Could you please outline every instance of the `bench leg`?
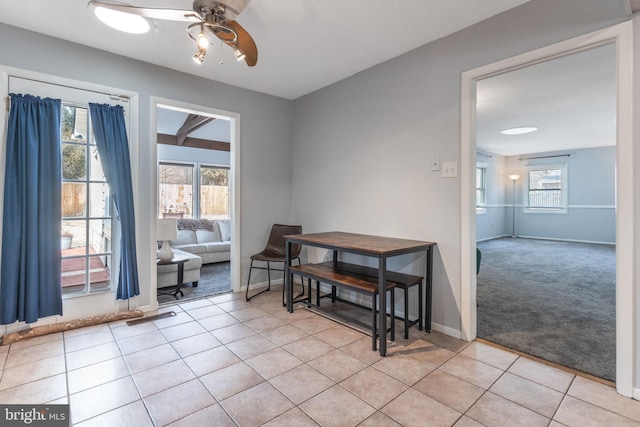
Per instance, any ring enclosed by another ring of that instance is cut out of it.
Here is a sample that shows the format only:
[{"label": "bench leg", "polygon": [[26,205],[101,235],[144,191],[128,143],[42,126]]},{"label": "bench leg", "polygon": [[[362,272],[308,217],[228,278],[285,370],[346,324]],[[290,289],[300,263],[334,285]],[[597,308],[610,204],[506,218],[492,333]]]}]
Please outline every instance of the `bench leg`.
[{"label": "bench leg", "polygon": [[419,301],[419,321],[418,326],[419,324],[419,330],[422,331],[423,329],[424,320],[423,313],[423,284],[421,281],[418,285]]},{"label": "bench leg", "polygon": [[409,321],[409,288],[407,287],[403,289],[404,297],[404,339],[408,339]]},{"label": "bench leg", "polygon": [[[390,338],[391,341],[395,341],[395,289],[391,287],[390,294],[391,299],[390,308],[391,312],[390,327],[391,327]],[[406,319],[406,314],[405,317]]]},{"label": "bench leg", "polygon": [[332,301],[332,303],[335,303],[336,299],[336,286],[332,285],[331,295]]},{"label": "bench leg", "polygon": [[[371,309],[372,315],[372,351],[377,351],[377,341],[378,335],[377,319],[376,298],[377,294],[374,293],[372,297],[372,305]],[[386,327],[386,325],[381,325],[381,327]]]}]

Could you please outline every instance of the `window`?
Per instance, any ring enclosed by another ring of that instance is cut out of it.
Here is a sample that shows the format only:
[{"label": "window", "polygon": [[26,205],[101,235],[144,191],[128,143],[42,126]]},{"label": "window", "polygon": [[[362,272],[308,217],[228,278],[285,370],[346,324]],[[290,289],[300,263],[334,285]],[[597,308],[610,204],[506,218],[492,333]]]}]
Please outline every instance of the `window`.
[{"label": "window", "polygon": [[62,201],[61,212],[62,216],[61,257],[63,295],[92,293],[100,291],[111,290],[112,251],[111,240],[113,224],[110,191],[102,170],[97,149],[91,131],[89,111],[87,105],[75,105],[63,102],[62,109],[61,143],[62,157]]},{"label": "window", "polygon": [[206,166],[200,166],[200,218],[213,219],[229,219],[229,168]]},{"label": "window", "polygon": [[159,183],[158,187],[159,195],[158,199],[159,203],[158,210],[160,218],[192,218],[229,219],[229,167],[224,167],[203,165],[198,163],[185,164],[164,162],[160,162],[158,171]]},{"label": "window", "polygon": [[478,163],[476,167],[476,213],[486,213],[486,186],[487,166],[483,164]]},{"label": "window", "polygon": [[545,165],[531,166],[527,167],[527,179],[525,183],[525,212],[532,213],[567,213],[567,164],[561,164],[559,165]]},{"label": "window", "polygon": [[158,211],[161,218],[194,218],[194,207],[193,198],[194,190],[193,186],[194,178],[194,165],[190,164],[161,163],[159,165],[158,175],[159,183],[159,195],[158,199],[159,203]]}]

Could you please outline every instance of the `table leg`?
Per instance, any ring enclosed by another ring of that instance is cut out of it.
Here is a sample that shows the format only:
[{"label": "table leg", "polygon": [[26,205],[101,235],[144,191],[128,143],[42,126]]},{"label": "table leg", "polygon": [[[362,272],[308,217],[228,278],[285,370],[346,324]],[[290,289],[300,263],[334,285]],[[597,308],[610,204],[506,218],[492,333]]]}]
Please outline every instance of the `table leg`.
[{"label": "table leg", "polygon": [[379,332],[379,351],[381,356],[386,356],[386,338],[387,334],[386,311],[386,257],[382,256],[379,259],[379,276],[378,280],[379,294],[379,308],[378,312],[379,316],[378,328]]},{"label": "table leg", "polygon": [[184,270],[184,263],[179,263],[177,267],[177,280],[176,293],[175,291],[174,295],[175,299],[179,293],[181,296],[185,296],[181,290],[182,284],[183,286]]},{"label": "table leg", "polygon": [[425,286],[426,284],[425,301],[426,315],[424,320],[425,322],[425,331],[431,333],[432,306],[432,283],[433,261],[433,248],[431,245],[426,252],[426,267]]}]

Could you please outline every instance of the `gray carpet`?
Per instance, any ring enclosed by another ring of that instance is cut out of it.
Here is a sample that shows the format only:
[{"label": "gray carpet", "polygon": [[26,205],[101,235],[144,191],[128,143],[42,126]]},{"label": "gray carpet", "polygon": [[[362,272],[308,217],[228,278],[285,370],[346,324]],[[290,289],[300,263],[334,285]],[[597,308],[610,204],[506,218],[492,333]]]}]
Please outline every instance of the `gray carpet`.
[{"label": "gray carpet", "polygon": [[503,238],[478,243],[482,258],[477,289],[478,315],[478,337],[519,351],[611,381],[615,381],[615,247],[611,245],[601,245],[526,239]]},{"label": "gray carpet", "polygon": [[[190,283],[180,288],[185,296],[177,298],[180,301],[196,299],[231,291],[230,272],[230,262],[221,262],[219,263],[204,264],[201,269],[201,276],[197,287],[192,287]],[[158,295],[158,301],[160,304],[165,303],[172,303],[177,301],[172,295]]]}]

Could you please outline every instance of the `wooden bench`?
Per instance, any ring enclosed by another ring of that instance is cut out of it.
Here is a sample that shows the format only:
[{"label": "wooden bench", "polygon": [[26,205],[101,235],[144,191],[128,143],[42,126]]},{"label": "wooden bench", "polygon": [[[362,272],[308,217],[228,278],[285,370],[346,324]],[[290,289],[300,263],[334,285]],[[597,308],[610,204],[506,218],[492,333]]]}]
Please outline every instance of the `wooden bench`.
[{"label": "wooden bench", "polygon": [[[419,331],[423,329],[423,292],[422,287],[423,277],[419,276],[391,271],[386,271],[386,280],[392,284],[396,288],[403,289],[404,293],[404,328],[404,338],[408,340],[408,333],[409,327],[418,324]],[[364,276],[375,279],[377,284],[378,273],[378,269],[370,267],[342,262],[327,261],[318,265],[334,268],[346,274],[355,274],[361,277]],[[409,303],[408,292],[409,288],[418,285],[418,295],[419,309],[417,318],[412,321],[408,319],[409,307]],[[332,300],[335,300],[335,287],[332,286]]]},{"label": "wooden bench", "polygon": [[[334,268],[333,263],[324,263],[320,264],[305,264],[288,267],[291,274],[296,274],[308,279],[308,285],[309,295],[306,299],[307,305],[311,306],[311,281],[326,283],[331,285],[333,290],[337,287],[343,287],[362,294],[369,295],[371,298],[372,315],[371,320],[372,342],[372,350],[376,350],[376,343],[378,335],[377,314],[377,305],[378,285],[377,278],[355,271],[349,271],[348,269]],[[387,281],[387,289],[391,294],[391,309],[393,314],[395,308],[394,299],[394,294],[395,282]],[[394,328],[395,330],[395,318],[392,314],[390,329],[391,341],[395,339]],[[316,305],[320,308],[319,285],[318,287]],[[335,291],[332,291],[332,299],[336,301]],[[386,325],[380,325],[381,327],[386,328]]]}]

